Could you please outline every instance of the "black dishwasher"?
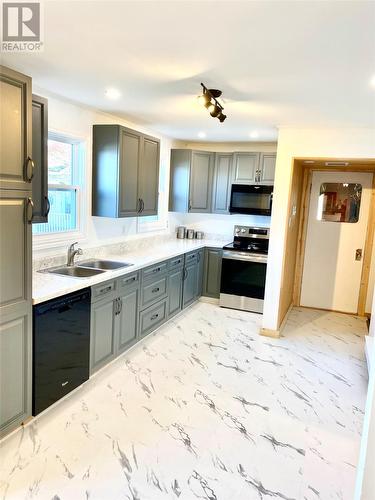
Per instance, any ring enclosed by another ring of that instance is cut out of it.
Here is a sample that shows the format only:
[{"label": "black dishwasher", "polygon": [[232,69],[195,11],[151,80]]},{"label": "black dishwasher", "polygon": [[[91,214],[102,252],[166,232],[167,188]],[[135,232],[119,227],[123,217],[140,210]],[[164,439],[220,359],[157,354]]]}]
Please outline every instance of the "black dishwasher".
[{"label": "black dishwasher", "polygon": [[33,307],[33,415],[36,415],[80,385],[89,378],[90,324],[90,313],[91,291],[88,287],[84,289],[43,303]]}]

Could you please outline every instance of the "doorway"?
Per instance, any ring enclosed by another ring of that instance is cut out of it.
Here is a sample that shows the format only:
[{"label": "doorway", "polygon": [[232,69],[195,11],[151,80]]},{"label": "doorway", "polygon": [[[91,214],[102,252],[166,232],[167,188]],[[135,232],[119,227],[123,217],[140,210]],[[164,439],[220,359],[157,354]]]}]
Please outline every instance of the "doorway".
[{"label": "doorway", "polygon": [[352,172],[346,171],[336,172],[312,171],[310,198],[307,219],[307,225],[300,297],[300,306],[357,314],[363,264],[363,256],[368,225],[373,178],[373,174],[368,172]]},{"label": "doorway", "polygon": [[[304,305],[317,308],[349,311],[360,316],[365,316],[369,311],[368,306],[372,301],[372,291],[375,280],[375,248],[373,244],[375,229],[375,159],[294,158],[293,162],[287,208],[288,220],[286,228],[281,277],[281,284],[277,328],[271,334],[278,336],[292,307]],[[333,271],[327,274],[337,276],[337,263],[339,248],[340,278],[352,276],[348,271],[353,265],[356,270],[356,281],[351,282],[349,289],[351,297],[357,296],[357,307],[352,297],[350,305],[338,303],[338,298],[345,294],[339,293],[344,284],[327,285],[326,271],[316,263],[311,279],[315,280],[313,287],[323,287],[324,293],[316,292],[309,298],[306,292],[309,286],[305,286],[307,282],[310,263],[314,255],[306,256],[307,264],[305,269],[305,254],[309,254],[310,242],[306,244],[308,237],[308,224],[310,211],[317,218],[319,207],[320,217],[326,220],[319,221],[325,232],[320,237],[320,244],[323,249],[326,244],[325,252],[320,251],[317,255],[334,257]],[[354,247],[347,246],[347,255],[352,259],[357,249],[362,249],[362,260],[354,260],[347,269],[341,262],[341,239],[345,236]],[[354,190],[350,194],[362,197],[357,207],[361,223],[354,222],[356,206],[347,207],[348,202],[340,203],[339,197],[343,197],[342,187]],[[362,213],[368,212],[365,240],[363,244],[363,227],[359,235],[349,236],[339,227],[350,226],[360,228],[362,223]],[[332,228],[332,235],[336,233],[336,250],[328,251]],[[315,203],[311,195],[313,188],[313,174],[315,179]],[[350,184],[360,184],[366,186],[365,190],[350,186]],[[341,184],[341,188],[335,190],[331,184]],[[329,174],[324,179],[317,177],[321,174]],[[302,293],[303,276],[305,277],[304,292]],[[352,222],[343,222],[347,216]],[[325,294],[325,301],[318,301]],[[358,292],[358,274],[360,275]],[[346,275],[342,272],[344,267]]]}]

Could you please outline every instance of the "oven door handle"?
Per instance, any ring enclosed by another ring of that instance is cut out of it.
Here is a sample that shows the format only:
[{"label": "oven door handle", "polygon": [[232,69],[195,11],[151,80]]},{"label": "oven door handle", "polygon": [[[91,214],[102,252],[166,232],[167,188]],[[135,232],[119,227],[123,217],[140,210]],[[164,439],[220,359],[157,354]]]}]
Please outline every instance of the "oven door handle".
[{"label": "oven door handle", "polygon": [[253,256],[255,255],[249,255],[244,252],[227,251],[223,251],[222,259],[235,260],[239,260],[248,262],[261,263],[267,263],[267,256],[265,255]]}]

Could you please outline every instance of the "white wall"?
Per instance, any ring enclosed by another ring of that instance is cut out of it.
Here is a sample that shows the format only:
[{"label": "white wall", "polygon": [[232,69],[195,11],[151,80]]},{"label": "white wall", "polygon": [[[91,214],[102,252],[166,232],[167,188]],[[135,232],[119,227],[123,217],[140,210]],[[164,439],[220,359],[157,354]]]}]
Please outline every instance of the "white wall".
[{"label": "white wall", "polygon": [[[233,240],[233,231],[234,225],[263,226],[270,227],[271,218],[263,216],[243,215],[234,214],[232,215],[207,214],[183,213],[169,213],[169,225],[172,232],[176,226],[182,225],[202,231],[208,236],[221,236],[229,242]],[[173,146],[175,148],[189,149],[219,152],[232,152],[236,151],[257,152],[276,152],[277,148],[277,143],[271,142],[232,142],[220,143],[192,142],[174,141]]]},{"label": "white wall", "polygon": [[[92,169],[92,124],[109,124],[114,123],[124,125],[159,138],[161,154],[160,158],[161,168],[166,168],[169,173],[171,140],[150,129],[138,124],[128,122],[123,119],[100,112],[88,107],[76,104],[34,87],[34,93],[48,98],[49,129],[58,132],[83,139],[86,144],[86,180],[84,205],[85,205],[84,223],[86,236],[84,240],[79,241],[86,246],[93,246],[115,242],[137,235],[137,218],[116,219],[97,217],[91,217],[91,191]],[[66,249],[67,242],[62,245],[56,245],[48,249],[33,248],[33,252],[36,257],[47,254],[55,254]],[[167,175],[165,183],[169,183],[169,175]],[[167,212],[167,206],[164,206],[165,212]],[[164,204],[167,205],[167,196]]]},{"label": "white wall", "polygon": [[287,220],[287,208],[291,177],[293,159],[302,157],[313,158],[375,158],[375,129],[358,128],[354,129],[291,129],[285,128],[279,130],[277,154],[275,183],[270,245],[268,260],[268,269],[265,296],[265,304],[263,318],[263,328],[277,330],[278,311],[280,292],[283,255]]},{"label": "white wall", "polygon": [[[361,443],[360,454],[357,470],[357,478],[355,496],[355,500],[373,500],[375,497],[375,342],[373,342],[371,352],[367,354],[371,357],[371,366],[364,421]],[[375,339],[375,298],[374,296],[372,307],[372,320],[370,324],[370,336]]]}]

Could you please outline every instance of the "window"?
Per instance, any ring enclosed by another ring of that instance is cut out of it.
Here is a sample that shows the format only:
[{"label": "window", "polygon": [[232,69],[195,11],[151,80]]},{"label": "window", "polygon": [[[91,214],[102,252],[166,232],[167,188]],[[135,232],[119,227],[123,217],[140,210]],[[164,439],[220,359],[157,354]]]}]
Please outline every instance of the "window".
[{"label": "window", "polygon": [[358,222],[360,208],[362,189],[362,185],[353,183],[322,183],[320,189],[320,194],[318,202],[318,210],[317,219],[322,221],[355,223]]},{"label": "window", "polygon": [[55,234],[80,231],[80,189],[83,184],[84,160],[84,150],[82,142],[68,137],[53,134],[49,134],[48,143],[48,196],[50,204],[50,209],[48,217],[48,223],[33,224],[33,234],[38,235],[55,233]]}]

